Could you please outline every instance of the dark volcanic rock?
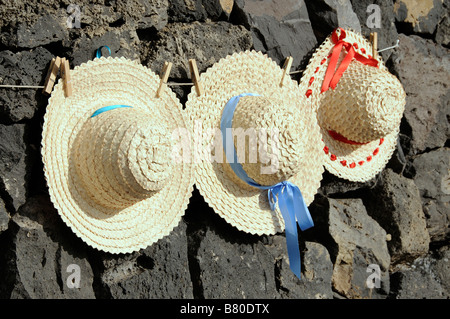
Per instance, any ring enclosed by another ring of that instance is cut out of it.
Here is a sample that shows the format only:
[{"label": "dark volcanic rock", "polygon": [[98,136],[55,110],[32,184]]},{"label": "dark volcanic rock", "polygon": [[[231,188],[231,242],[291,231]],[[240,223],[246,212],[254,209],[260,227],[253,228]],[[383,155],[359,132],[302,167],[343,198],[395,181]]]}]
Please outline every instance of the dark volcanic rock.
[{"label": "dark volcanic rock", "polygon": [[[80,29],[90,37],[98,36],[110,27],[122,29],[135,30],[153,28],[160,31],[168,22],[168,15],[167,11],[169,6],[168,0],[144,0],[122,1],[109,1],[105,4],[100,2],[92,3],[93,1],[83,0],[75,3],[68,2],[61,6],[60,11],[64,12],[66,19],[70,17],[74,22],[75,12],[70,9],[70,5],[77,5],[76,10],[79,10]],[[72,27],[71,31],[75,31]]]},{"label": "dark volcanic rock", "polygon": [[414,181],[418,188],[422,199],[423,208],[427,221],[427,227],[432,241],[443,241],[449,238],[450,234],[449,226],[450,222],[450,148],[441,148],[430,152],[422,154],[414,158],[412,165],[415,171]]},{"label": "dark volcanic rock", "polygon": [[[83,34],[72,43],[72,52],[68,54],[72,59],[72,68],[83,63],[93,59],[95,56],[96,50],[102,46],[108,46],[111,50],[111,57],[120,57],[122,56],[128,59],[135,60],[139,60],[140,41],[135,30],[122,30],[112,29],[99,36],[91,37]],[[108,57],[109,53],[105,48],[101,55]]]},{"label": "dark volcanic rock", "polygon": [[[207,17],[207,12],[202,3],[202,0],[171,0],[170,3],[169,11],[172,22],[184,22],[201,21],[205,21]],[[219,1],[213,0],[212,3],[215,3]]]},{"label": "dark volcanic rock", "polygon": [[[3,249],[3,265],[5,272],[5,280],[0,281],[0,295],[5,298],[31,298],[35,299],[46,298],[95,298],[93,287],[93,273],[86,254],[86,246],[80,245],[81,241],[63,224],[48,197],[44,196],[39,196],[28,199],[27,203],[13,216],[9,232],[10,240]],[[80,276],[79,288],[72,286],[71,276],[74,272],[68,265],[75,265]]]},{"label": "dark volcanic rock", "polygon": [[221,298],[317,298],[332,298],[330,279],[331,280],[332,265],[327,251],[321,244],[306,242],[303,258],[302,280],[297,279],[289,267],[285,238],[278,235],[268,239],[265,244],[260,241],[246,243],[245,241],[231,242],[213,230],[207,230],[199,246],[196,257],[199,265],[204,297],[208,299]]},{"label": "dark volcanic rock", "polygon": [[391,292],[391,297],[399,299],[450,299],[450,293],[449,287],[450,253],[448,246],[442,248],[434,254],[428,254],[427,256],[416,259],[408,268],[396,272],[392,274],[392,280],[395,284]]},{"label": "dark volcanic rock", "polygon": [[233,0],[170,0],[169,10],[170,20],[172,22],[183,22],[202,21],[206,21],[207,19],[216,20],[222,17],[222,15],[228,18],[233,7]]},{"label": "dark volcanic rock", "polygon": [[[46,75],[46,71],[52,58],[51,53],[45,49],[40,47],[30,51],[23,51],[16,53],[9,51],[0,51],[0,84],[17,85],[29,85],[34,86],[43,84]],[[16,122],[33,117],[38,107],[45,105],[46,97],[42,95],[41,89],[22,89],[0,88],[0,122]]]},{"label": "dark volcanic rock", "polygon": [[443,290],[448,299],[450,295],[450,250],[449,246],[445,246],[438,249],[435,255],[436,262],[434,265],[434,272],[436,276],[437,281],[441,284]]},{"label": "dark volcanic rock", "polygon": [[365,189],[374,187],[377,180],[377,176],[368,181],[364,182],[352,182],[338,177],[326,171],[323,173],[323,178],[321,182],[321,186],[318,191],[322,195],[327,197],[331,197],[334,195],[341,195],[350,192],[358,192]]},{"label": "dark volcanic rock", "polygon": [[257,298],[258,296],[262,298],[271,298],[276,291],[274,267],[275,260],[261,242],[252,240],[249,242],[236,241],[232,242],[222,237],[220,233],[207,229],[201,240],[195,257],[200,270],[200,278],[203,289],[203,294],[206,299],[225,298]]},{"label": "dark volcanic rock", "polygon": [[31,26],[24,23],[19,24],[17,32],[17,47],[33,48],[39,46],[48,44],[54,42],[60,41],[68,36],[68,29],[66,24],[59,22],[62,20],[56,18],[52,15],[46,15],[41,17],[33,24]]},{"label": "dark volcanic rock", "polygon": [[[276,283],[277,291],[282,298],[315,299],[331,299],[333,295],[331,281],[333,270],[333,266],[327,249],[321,244],[313,242],[305,242],[305,247],[302,251],[302,277],[300,282],[294,277],[290,268],[287,262],[287,252],[284,252],[283,259],[277,259],[276,268]],[[277,250],[286,245],[285,238],[279,236],[277,248]],[[274,237],[274,242],[277,240]]]},{"label": "dark volcanic rock", "polygon": [[132,27],[134,26],[138,29],[146,29],[152,27],[161,30],[167,23],[169,18],[167,13],[169,6],[169,0],[135,0],[133,1],[114,1],[112,6],[115,12],[122,16],[127,24]]},{"label": "dark volcanic rock", "polygon": [[396,20],[408,26],[410,30],[416,33],[433,34],[435,31],[438,24],[441,20],[446,12],[444,5],[444,0],[423,0],[419,1],[411,0],[399,0],[395,2],[394,11]]},{"label": "dark volcanic rock", "polygon": [[0,197],[0,234],[4,231],[8,229],[9,219],[10,221],[10,216],[8,212],[5,207],[3,200]]},{"label": "dark volcanic rock", "polygon": [[305,0],[312,25],[313,25],[314,31],[319,40],[322,41],[337,27],[350,28],[358,32],[361,32],[361,26],[357,16],[354,11],[350,0],[339,1],[335,0]]},{"label": "dark volcanic rock", "polygon": [[[382,49],[393,46],[396,42],[398,38],[397,30],[394,21],[394,6],[392,0],[351,0],[353,8],[357,15],[361,24],[361,31],[368,39],[371,32],[377,32],[378,38],[378,49]],[[385,62],[390,57],[393,51],[391,50],[387,50],[380,53]],[[380,26],[376,26],[378,22]]]},{"label": "dark volcanic rock", "polygon": [[69,35],[69,29],[66,24],[66,19],[69,15],[63,10],[58,10],[54,7],[43,4],[16,1],[14,6],[2,6],[2,10],[0,10],[1,25],[0,42],[4,45],[15,48],[32,48],[60,41]]},{"label": "dark volcanic rock", "polygon": [[[404,150],[406,154],[416,154],[425,150],[444,146],[450,135],[450,92],[448,88],[450,69],[450,57],[449,50],[428,40],[415,36],[407,36],[399,34],[400,46],[392,56],[394,71],[404,87],[406,94],[406,104],[404,116],[412,132],[412,138],[410,142],[410,150]],[[426,84],[426,90],[423,89]]]},{"label": "dark volcanic rock", "polygon": [[279,63],[283,61],[289,56],[293,56],[293,61],[292,68],[295,69],[299,66],[306,55],[313,49],[317,42],[310,23],[306,6],[303,0],[262,1],[252,0],[236,0],[233,13],[240,21],[244,21],[244,25],[251,31],[255,50],[262,51]]},{"label": "dark volcanic rock", "polygon": [[26,200],[26,176],[27,172],[26,165],[26,147],[24,139],[25,131],[25,124],[2,125],[0,124],[0,188],[0,192],[4,192],[8,198],[4,198],[16,211]]},{"label": "dark volcanic rock", "polygon": [[65,0],[57,2],[49,0],[32,2],[16,1],[3,5],[0,9],[0,27],[2,27],[0,35],[0,42],[4,45],[12,47],[24,47],[31,48],[64,40],[75,31],[79,30],[91,37],[104,33],[105,28],[112,27],[122,27],[135,30],[153,28],[160,31],[168,22],[168,16],[169,0],[102,1],[98,1],[80,0],[76,2]]},{"label": "dark volcanic rock", "polygon": [[[181,223],[171,234],[148,248],[132,254],[114,255],[100,252],[89,247],[77,237],[64,224],[46,195],[31,198],[13,217],[8,235],[10,239],[2,248],[1,269],[5,269],[7,279],[0,283],[0,296],[7,298],[118,298],[192,298],[192,284],[190,279],[187,254],[185,224]],[[94,272],[88,259],[88,254],[95,263],[97,271],[95,275],[98,279],[96,294],[94,291]],[[71,281],[76,270],[80,275],[79,288],[73,288]]]},{"label": "dark volcanic rock", "polygon": [[[397,31],[394,23],[393,2],[390,0],[348,0],[344,1],[332,0],[306,0],[311,21],[317,38],[321,42],[337,27],[349,28],[361,33],[368,38],[371,32],[377,32],[378,36],[378,48],[381,49],[389,47],[395,44],[398,37]],[[385,60],[392,54],[392,50],[387,50],[380,53]]]},{"label": "dark volcanic rock", "polygon": [[[316,224],[315,231],[330,252],[333,263],[333,275],[332,279],[333,289],[339,294],[348,298],[385,298],[389,291],[389,272],[390,258],[387,247],[385,230],[373,219],[367,213],[362,201],[358,199],[333,199],[321,198],[309,208]],[[370,274],[370,267],[377,267],[379,271],[379,286],[374,289],[369,288],[366,282]]]},{"label": "dark volcanic rock", "polygon": [[438,25],[437,27],[435,39],[437,43],[448,47],[450,43],[450,12],[449,14],[450,6],[450,1],[447,1],[448,5],[444,8],[446,13],[444,17]]},{"label": "dark volcanic rock", "polygon": [[370,193],[370,199],[366,203],[368,212],[393,238],[387,243],[393,264],[410,261],[416,258],[424,255],[428,252],[430,240],[426,225],[426,220],[422,208],[422,204],[419,191],[413,180],[404,177],[395,173],[391,169],[387,169],[382,172],[379,184]]},{"label": "dark volcanic rock", "polygon": [[100,274],[101,282],[108,295],[112,298],[122,299],[127,298],[138,299],[161,298],[168,299],[193,298],[192,289],[192,283],[190,277],[187,253],[186,226],[185,222],[181,222],[169,235],[143,250],[132,254],[122,254],[118,255],[104,254],[101,255],[102,263],[104,268]]},{"label": "dark volcanic rock", "polygon": [[147,48],[144,49],[147,63],[150,68],[156,72],[159,73],[165,61],[171,61],[173,65],[170,76],[174,78],[182,79],[186,79],[190,77],[188,60],[195,58],[198,66],[199,72],[203,72],[221,58],[233,53],[247,50],[252,47],[251,35],[243,26],[236,26],[226,22],[210,22],[202,23],[194,22],[189,24],[185,23],[176,23],[170,24],[159,33],[160,39],[154,43],[149,43]]},{"label": "dark volcanic rock", "polygon": [[191,274],[194,285],[194,298],[230,298],[234,299],[251,298],[266,298],[270,299],[287,298],[332,298],[331,283],[332,266],[328,252],[321,244],[306,241],[302,250],[302,277],[300,281],[292,272],[288,263],[285,237],[280,234],[272,236],[255,236],[239,231],[227,223],[210,209],[203,201],[198,192],[194,191],[186,220],[188,224],[188,238]]}]

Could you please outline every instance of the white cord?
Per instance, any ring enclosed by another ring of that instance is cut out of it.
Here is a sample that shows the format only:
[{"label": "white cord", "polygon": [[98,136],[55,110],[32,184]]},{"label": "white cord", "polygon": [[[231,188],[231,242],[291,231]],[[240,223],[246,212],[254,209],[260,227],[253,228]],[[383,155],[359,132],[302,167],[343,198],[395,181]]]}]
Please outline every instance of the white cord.
[{"label": "white cord", "polygon": [[399,41],[397,38],[396,44],[393,46],[382,49],[377,51],[377,52],[381,52],[391,49],[395,48],[399,46]]},{"label": "white cord", "polygon": [[37,86],[21,85],[0,85],[0,88],[31,88],[35,89],[44,88],[44,86]]}]

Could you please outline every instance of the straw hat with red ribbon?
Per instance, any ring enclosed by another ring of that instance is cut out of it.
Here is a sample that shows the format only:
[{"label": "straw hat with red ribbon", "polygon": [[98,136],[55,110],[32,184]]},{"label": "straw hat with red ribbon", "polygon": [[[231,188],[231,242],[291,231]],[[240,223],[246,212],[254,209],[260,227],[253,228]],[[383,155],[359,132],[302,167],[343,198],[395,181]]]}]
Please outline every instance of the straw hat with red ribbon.
[{"label": "straw hat with red ribbon", "polygon": [[331,173],[347,180],[364,182],[372,178],[382,170],[392,155],[396,145],[399,128],[405,105],[405,92],[399,80],[389,72],[383,63],[379,55],[372,56],[372,45],[361,35],[351,31],[338,28],[326,39],[313,55],[303,75],[299,86],[302,96],[311,108],[317,111],[318,121],[321,129],[323,145],[322,153],[325,168]]}]

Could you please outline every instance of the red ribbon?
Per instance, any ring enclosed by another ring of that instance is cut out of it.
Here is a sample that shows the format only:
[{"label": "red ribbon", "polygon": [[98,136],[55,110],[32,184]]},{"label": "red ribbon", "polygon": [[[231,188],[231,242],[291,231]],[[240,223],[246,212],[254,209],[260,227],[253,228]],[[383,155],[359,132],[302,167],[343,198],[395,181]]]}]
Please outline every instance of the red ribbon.
[{"label": "red ribbon", "polygon": [[[378,67],[378,60],[371,58],[367,58],[360,54],[355,51],[353,44],[344,41],[346,35],[345,31],[341,28],[339,28],[340,33],[338,36],[337,31],[338,29],[334,30],[332,34],[332,40],[335,45],[333,48],[332,52],[326,73],[324,78],[322,87],[321,91],[322,93],[328,90],[329,86],[334,89],[345,71],[353,59],[355,59],[365,65],[373,66],[374,67]],[[341,52],[344,47],[347,51],[347,55],[345,56],[337,70],[336,68]]]},{"label": "red ribbon", "polygon": [[331,137],[335,140],[348,144],[355,145],[364,145],[369,143],[362,143],[350,140],[346,138],[342,135],[332,130],[329,130],[328,132]]}]

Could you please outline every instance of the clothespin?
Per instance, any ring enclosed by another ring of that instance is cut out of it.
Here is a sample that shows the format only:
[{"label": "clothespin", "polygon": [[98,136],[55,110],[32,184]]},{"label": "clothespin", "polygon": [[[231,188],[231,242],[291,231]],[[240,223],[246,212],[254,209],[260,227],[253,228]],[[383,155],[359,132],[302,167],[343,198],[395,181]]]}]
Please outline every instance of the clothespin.
[{"label": "clothespin", "polygon": [[197,66],[195,59],[189,59],[189,64],[191,76],[191,78],[195,86],[196,90],[198,96],[201,96],[203,93],[203,89],[200,82],[200,79]]},{"label": "clothespin", "polygon": [[65,95],[65,97],[70,97],[72,94],[72,88],[70,72],[70,67],[69,62],[66,58],[62,58],[61,67],[61,76],[63,80],[63,84]]},{"label": "clothespin", "polygon": [[160,77],[160,81],[159,86],[156,93],[156,97],[159,98],[165,89],[167,85],[168,78],[171,70],[172,64],[173,63],[169,62],[166,61],[161,71]]},{"label": "clothespin", "polygon": [[378,41],[377,36],[377,32],[374,32],[370,33],[370,41],[372,44],[372,54],[373,58],[376,58],[377,56],[377,43]]},{"label": "clothespin", "polygon": [[284,63],[283,67],[283,71],[281,79],[279,86],[281,87],[283,86],[284,80],[286,76],[286,74],[289,74],[292,65],[293,59],[290,55],[289,57],[287,57]]},{"label": "clothespin", "polygon": [[43,93],[46,94],[51,94],[51,92],[55,83],[56,79],[61,63],[61,58],[59,57],[55,57],[57,58],[52,58],[50,66],[48,70],[48,71],[44,85]]}]

